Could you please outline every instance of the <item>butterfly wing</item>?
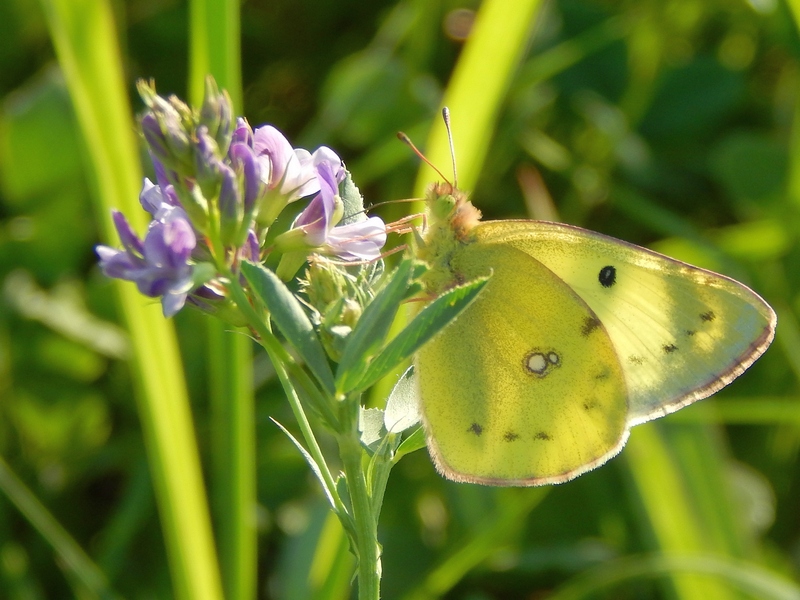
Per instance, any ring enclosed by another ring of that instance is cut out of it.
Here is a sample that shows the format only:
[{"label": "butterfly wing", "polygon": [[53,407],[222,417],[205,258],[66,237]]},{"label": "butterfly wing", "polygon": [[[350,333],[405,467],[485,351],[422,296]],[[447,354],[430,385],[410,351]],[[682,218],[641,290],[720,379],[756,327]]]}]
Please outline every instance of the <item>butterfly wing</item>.
[{"label": "butterfly wing", "polygon": [[629,424],[633,425],[667,414],[719,390],[747,369],[766,349],[773,339],[776,322],[775,314],[762,298],[745,286],[727,277],[674,260],[649,250],[599,234],[567,225],[534,221],[497,221],[482,223],[474,229],[478,245],[504,243],[537,259],[569,286],[594,312],[612,340],[623,369],[628,392]]},{"label": "butterfly wing", "polygon": [[492,273],[492,278],[474,303],[418,353],[415,362],[429,449],[440,472],[450,479],[496,485],[536,485],[566,481],[600,464],[618,452],[627,438],[627,391],[618,355],[602,325],[586,326],[599,321],[593,310],[552,272],[526,253],[503,243],[463,245],[447,257],[447,273],[458,281]]}]

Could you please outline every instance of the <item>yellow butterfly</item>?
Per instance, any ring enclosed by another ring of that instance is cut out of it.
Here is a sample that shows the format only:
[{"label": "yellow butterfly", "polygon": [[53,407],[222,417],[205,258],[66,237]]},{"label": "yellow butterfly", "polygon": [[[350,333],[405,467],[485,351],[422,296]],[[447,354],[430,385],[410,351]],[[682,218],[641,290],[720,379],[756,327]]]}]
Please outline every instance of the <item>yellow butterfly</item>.
[{"label": "yellow butterfly", "polygon": [[480,221],[480,213],[451,183],[432,185],[428,195],[429,222],[417,255],[431,266],[424,282],[431,297],[463,282],[492,273],[491,279],[475,301],[416,355],[415,365],[428,448],[438,470],[448,479],[492,485],[539,485],[565,482],[608,461],[624,447],[631,426],[668,414],[717,391],[744,372],[768,347],[774,336],[777,315],[761,297],[741,283],[631,244],[573,226],[532,220]]}]

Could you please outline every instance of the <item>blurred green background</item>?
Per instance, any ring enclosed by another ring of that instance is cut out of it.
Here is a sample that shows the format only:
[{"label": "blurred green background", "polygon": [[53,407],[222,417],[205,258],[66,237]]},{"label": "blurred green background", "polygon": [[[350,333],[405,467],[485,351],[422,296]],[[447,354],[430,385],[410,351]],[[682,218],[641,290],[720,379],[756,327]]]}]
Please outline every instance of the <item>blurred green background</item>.
[{"label": "blurred green background", "polygon": [[[476,132],[487,156],[478,172],[461,174],[476,183],[472,199],[489,218],[530,216],[581,225],[735,277],[761,293],[779,312],[778,336],[772,348],[745,375],[714,397],[659,421],[634,428],[629,445],[616,460],[572,482],[552,488],[498,490],[447,482],[437,475],[423,450],[402,459],[390,478],[380,526],[385,598],[513,599],[568,598],[799,598],[800,540],[800,405],[796,381],[800,375],[800,247],[800,38],[790,7],[779,0],[558,0],[545,3],[502,103],[495,130]],[[0,15],[0,456],[103,570],[114,592],[127,599],[174,597],[129,366],[131,348],[109,283],[97,269],[93,247],[101,240],[87,147],[51,43],[41,4],[33,0],[2,0]],[[343,157],[369,203],[412,196],[418,162],[393,135],[402,129],[421,145],[438,122],[438,107],[479,2],[442,0],[360,1],[246,0],[241,6],[243,111],[253,126],[274,123],[299,147],[329,145]],[[347,598],[352,565],[346,544],[301,456],[268,417],[290,425],[292,418],[264,354],[255,352],[258,526],[258,598]],[[154,78],[160,91],[188,98],[188,5],[173,0],[129,0],[112,3],[131,103],[141,112],[134,85],[137,78]],[[70,570],[5,494],[0,497],[0,599],[73,598]],[[212,463],[206,317],[186,310],[175,318],[204,466]],[[472,124],[453,115],[456,150]],[[381,213],[387,220],[403,214],[394,206]]]}]

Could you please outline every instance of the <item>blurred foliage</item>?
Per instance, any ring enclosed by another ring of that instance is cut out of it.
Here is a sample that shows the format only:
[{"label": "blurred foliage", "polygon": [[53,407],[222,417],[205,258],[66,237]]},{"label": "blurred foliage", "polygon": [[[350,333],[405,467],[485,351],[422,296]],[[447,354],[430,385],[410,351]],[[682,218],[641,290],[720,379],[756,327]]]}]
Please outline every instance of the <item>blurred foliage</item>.
[{"label": "blurred foliage", "polygon": [[[800,564],[800,522],[798,518],[800,424],[797,379],[800,374],[800,250],[797,243],[799,197],[793,196],[795,139],[800,139],[800,39],[788,8],[777,0],[558,0],[547,3],[502,108],[472,199],[489,218],[533,216],[582,225],[736,277],[762,293],[779,312],[778,340],[744,376],[715,397],[661,421],[633,429],[630,447],[608,465],[560,487],[531,490],[498,490],[446,482],[435,473],[424,451],[401,460],[389,481],[382,518],[384,597],[466,599],[572,597],[619,598],[735,598],[798,597],[798,587],[780,588],[780,581],[796,579]],[[0,5],[0,455],[105,572],[113,588],[125,598],[171,598],[170,580],[127,367],[128,341],[118,322],[110,286],[95,266],[98,225],[89,200],[86,153],[36,0],[5,0]],[[331,145],[344,157],[369,202],[410,197],[418,162],[393,135],[402,129],[421,144],[438,119],[437,109],[477,3],[440,0],[305,2],[249,0],[242,5],[244,112],[254,126],[270,121],[303,146]],[[264,355],[256,358],[259,527],[259,598],[346,598],[353,561],[301,457],[268,417],[290,424],[292,418]],[[134,104],[134,80],[154,77],[160,91],[187,95],[187,5],[175,0],[127,0],[114,5]],[[70,598],[72,588],[50,546],[5,497],[0,497],[0,598]],[[208,449],[209,413],[202,315],[186,311],[176,318],[201,446]],[[642,554],[693,550],[697,561],[633,562]],[[453,115],[455,142],[471,126]],[[403,205],[383,209],[386,218],[399,216]],[[663,577],[676,570],[690,573],[689,579]],[[777,580],[753,588],[765,572]]]}]

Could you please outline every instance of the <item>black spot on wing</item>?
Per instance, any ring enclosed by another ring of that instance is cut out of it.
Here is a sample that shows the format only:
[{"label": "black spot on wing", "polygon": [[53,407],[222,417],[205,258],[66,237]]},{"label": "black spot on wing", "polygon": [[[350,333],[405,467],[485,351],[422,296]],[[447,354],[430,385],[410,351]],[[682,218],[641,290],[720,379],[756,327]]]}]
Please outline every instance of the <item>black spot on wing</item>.
[{"label": "black spot on wing", "polygon": [[598,279],[601,285],[606,288],[610,288],[615,284],[616,280],[616,267],[608,265],[602,268],[598,275]]},{"label": "black spot on wing", "polygon": [[640,365],[644,364],[645,360],[643,357],[636,355],[631,355],[628,357],[628,361],[632,364],[636,365]]},{"label": "black spot on wing", "polygon": [[596,408],[599,406],[598,402],[594,399],[584,402],[582,406],[583,406],[584,410],[588,411]]},{"label": "black spot on wing", "polygon": [[716,316],[713,311],[708,311],[699,315],[701,320],[705,322],[711,322],[715,320]]},{"label": "black spot on wing", "polygon": [[673,344],[665,344],[662,348],[665,353],[669,354],[674,352],[678,350],[678,347]]},{"label": "black spot on wing", "polygon": [[481,435],[483,431],[483,427],[479,424],[475,422],[468,428],[468,430],[466,431],[473,433],[477,436]]},{"label": "black spot on wing", "polygon": [[691,337],[695,335],[697,331],[693,330],[687,330],[686,329],[685,334],[687,337]]},{"label": "black spot on wing", "polygon": [[595,330],[600,327],[601,323],[597,317],[593,316],[586,316],[581,329],[581,333],[583,337],[587,337]]},{"label": "black spot on wing", "polygon": [[504,440],[508,442],[512,442],[520,438],[518,433],[512,431],[508,431],[503,435]]},{"label": "black spot on wing", "polygon": [[534,439],[539,440],[549,441],[553,438],[547,433],[543,431],[539,431],[534,435]]}]

